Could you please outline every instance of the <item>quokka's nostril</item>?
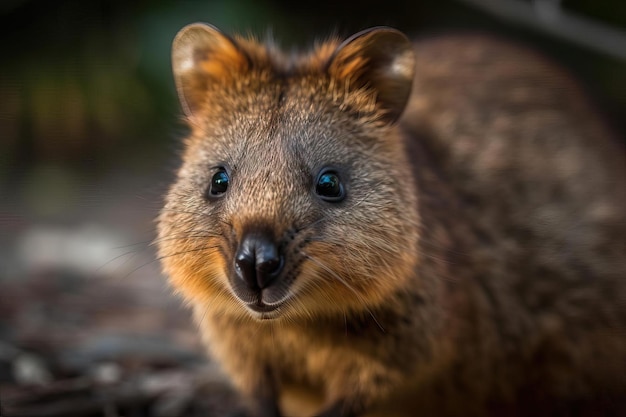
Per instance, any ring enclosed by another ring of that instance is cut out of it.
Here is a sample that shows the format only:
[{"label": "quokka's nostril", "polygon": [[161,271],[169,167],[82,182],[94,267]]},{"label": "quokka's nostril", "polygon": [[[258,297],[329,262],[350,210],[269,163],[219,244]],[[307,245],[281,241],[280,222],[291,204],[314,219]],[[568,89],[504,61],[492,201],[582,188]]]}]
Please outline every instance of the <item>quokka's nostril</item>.
[{"label": "quokka's nostril", "polygon": [[278,269],[281,263],[281,262],[280,258],[276,257],[275,257],[259,263],[257,265],[257,270],[260,272],[268,274],[275,274]]},{"label": "quokka's nostril", "polygon": [[256,286],[256,264],[254,254],[247,251],[242,251],[241,247],[236,256],[235,261],[235,270],[238,277],[246,282],[251,289],[259,289]]},{"label": "quokka's nostril", "polygon": [[274,242],[272,238],[265,234],[259,232],[255,233],[246,234],[242,240],[235,257],[235,269],[238,276],[245,281],[249,288],[256,291],[270,286],[278,276],[282,269],[284,262],[277,246]]}]

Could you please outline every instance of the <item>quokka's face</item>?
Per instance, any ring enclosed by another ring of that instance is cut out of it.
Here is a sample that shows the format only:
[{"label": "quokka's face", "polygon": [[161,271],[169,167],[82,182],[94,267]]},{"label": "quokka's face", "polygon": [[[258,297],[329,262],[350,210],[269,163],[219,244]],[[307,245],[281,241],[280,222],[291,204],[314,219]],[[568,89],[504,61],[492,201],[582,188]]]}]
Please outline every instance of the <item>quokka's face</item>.
[{"label": "quokka's face", "polygon": [[[196,25],[182,31],[174,45],[174,66],[181,98],[192,128],[176,183],[171,189],[159,220],[159,249],[164,267],[175,287],[189,299],[215,311],[261,319],[308,317],[350,310],[377,301],[396,288],[414,262],[414,219],[406,214],[407,207],[414,204],[400,140],[390,125],[400,111],[386,109],[366,90],[344,91],[348,86],[327,67],[291,69],[288,75],[249,59],[252,51],[246,53],[238,44],[212,28]],[[394,42],[407,41],[395,31],[382,33]],[[221,72],[231,64],[239,74]],[[196,71],[193,75],[184,74],[185,68]],[[177,49],[188,53],[177,57]],[[278,65],[270,60],[264,65]]]}]

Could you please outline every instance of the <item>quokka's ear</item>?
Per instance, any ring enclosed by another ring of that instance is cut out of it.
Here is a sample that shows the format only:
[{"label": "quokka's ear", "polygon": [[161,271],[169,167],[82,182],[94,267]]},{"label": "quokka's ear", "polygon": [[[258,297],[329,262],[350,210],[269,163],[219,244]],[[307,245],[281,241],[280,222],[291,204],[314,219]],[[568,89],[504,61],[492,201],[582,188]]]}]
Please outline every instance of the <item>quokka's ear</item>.
[{"label": "quokka's ear", "polygon": [[375,27],[357,33],[340,44],[329,60],[327,66],[330,75],[349,89],[371,89],[375,95],[377,104],[383,111],[383,116],[386,121],[391,123],[397,120],[404,110],[411,91],[415,68],[415,57],[412,44],[405,35],[394,29],[386,27]]},{"label": "quokka's ear", "polygon": [[172,60],[174,77],[180,101],[186,116],[193,117],[206,103],[206,93],[211,83],[223,83],[235,76],[238,72],[243,71],[249,66],[249,60],[247,56],[239,47],[236,42],[213,26],[201,23],[193,23],[180,30],[173,41],[172,52]]}]

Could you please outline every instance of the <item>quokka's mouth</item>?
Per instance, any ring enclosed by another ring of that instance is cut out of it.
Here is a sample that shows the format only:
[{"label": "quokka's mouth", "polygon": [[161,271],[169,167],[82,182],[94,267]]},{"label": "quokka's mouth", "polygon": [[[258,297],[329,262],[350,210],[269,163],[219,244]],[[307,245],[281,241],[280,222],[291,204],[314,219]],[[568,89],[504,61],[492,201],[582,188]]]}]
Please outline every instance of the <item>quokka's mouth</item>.
[{"label": "quokka's mouth", "polygon": [[277,310],[278,310],[281,305],[282,304],[272,304],[272,305],[261,302],[263,301],[259,301],[255,303],[247,303],[246,306],[251,310],[255,312],[262,313],[266,313],[273,312]]},{"label": "quokka's mouth", "polygon": [[291,297],[289,282],[280,276],[275,284],[264,288],[252,288],[246,284],[243,280],[239,279],[237,275],[233,274],[230,280],[230,287],[235,297],[242,303],[242,307],[252,314],[255,318],[273,318],[279,316],[284,309],[286,301]]},{"label": "quokka's mouth", "polygon": [[250,311],[255,318],[261,320],[270,320],[278,318],[281,314],[281,307],[284,303],[279,303],[270,305],[263,302],[260,299],[258,302],[245,304],[246,308]]}]

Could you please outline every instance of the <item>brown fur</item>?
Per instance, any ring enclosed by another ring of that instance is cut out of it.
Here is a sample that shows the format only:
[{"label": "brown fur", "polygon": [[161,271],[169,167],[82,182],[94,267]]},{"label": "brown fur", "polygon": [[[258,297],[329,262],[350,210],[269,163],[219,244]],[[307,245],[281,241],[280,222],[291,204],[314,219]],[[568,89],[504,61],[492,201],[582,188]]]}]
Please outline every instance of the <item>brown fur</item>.
[{"label": "brown fur", "polygon": [[[396,123],[409,90],[401,72],[390,74],[389,60],[399,55],[412,62],[402,35],[380,29],[342,43],[331,41],[302,56],[288,56],[250,40],[227,38],[213,28],[203,27],[180,36],[173,53],[178,89],[191,127],[178,176],[159,219],[159,250],[172,284],[189,301],[206,344],[258,415],[371,415],[507,415],[618,415],[626,411],[626,264],[624,260],[626,170],[623,152],[576,86],[563,72],[528,51],[482,37],[444,37],[417,43],[413,93],[402,118]],[[252,227],[268,230],[285,247],[285,282],[291,295],[275,314],[252,314],[232,292],[233,256],[244,230]],[[329,165],[340,168],[348,188],[346,200],[337,204],[318,201],[312,190],[317,169]],[[209,202],[203,196],[216,166],[228,165],[232,178],[226,197]],[[182,47],[210,51],[191,65]]]}]

